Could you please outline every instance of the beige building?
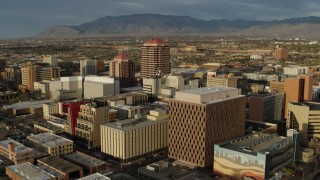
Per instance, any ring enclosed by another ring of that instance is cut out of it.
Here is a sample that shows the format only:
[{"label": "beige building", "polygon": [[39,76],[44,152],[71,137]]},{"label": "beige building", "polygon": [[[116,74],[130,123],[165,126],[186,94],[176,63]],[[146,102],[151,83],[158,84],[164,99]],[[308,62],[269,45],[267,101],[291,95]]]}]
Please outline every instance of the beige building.
[{"label": "beige building", "polygon": [[53,103],[49,103],[43,104],[43,118],[47,120],[48,120],[52,119],[52,115],[57,114],[59,114],[59,104],[56,102],[51,102]]},{"label": "beige building", "polygon": [[57,57],[55,56],[47,55],[43,55],[42,58],[43,63],[47,63],[51,66],[57,66]]},{"label": "beige building", "polygon": [[100,136],[100,125],[102,125],[109,122],[109,107],[107,106],[98,106],[95,104],[90,104],[85,104],[80,106],[80,111],[78,115],[77,122],[77,124],[75,128],[75,134],[77,138],[82,145],[87,147],[89,149],[93,149],[100,148],[100,141],[101,143]]},{"label": "beige building", "polygon": [[129,119],[106,124],[101,126],[101,151],[105,153],[121,159],[127,161],[150,154],[158,152],[165,149],[168,145],[167,139],[168,119],[167,120],[168,114],[160,110],[155,110],[150,112],[148,119]]},{"label": "beige building", "polygon": [[218,77],[214,77],[210,75],[209,74],[208,72],[207,81],[207,87],[217,86],[218,87],[230,87],[237,88],[237,84],[238,78],[228,78]]},{"label": "beige building", "polygon": [[40,82],[44,80],[49,80],[60,77],[60,68],[58,67],[43,67],[36,65],[28,64],[26,64],[22,66],[21,71],[22,83],[20,87],[22,89],[24,89],[30,91],[34,91],[34,82]]},{"label": "beige building", "polygon": [[50,133],[39,133],[41,134],[32,135],[27,137],[30,142],[34,145],[34,147],[47,153],[51,155],[55,155],[58,156],[67,154],[72,153],[74,148],[73,145],[73,141],[67,139],[57,135]]},{"label": "beige building", "polygon": [[320,103],[314,102],[290,102],[288,105],[288,113],[287,124],[287,128],[295,129],[299,131],[300,135],[300,140],[303,145],[307,146],[311,139],[316,138],[320,138]]},{"label": "beige building", "polygon": [[86,76],[83,84],[84,98],[88,99],[92,98],[101,97],[106,97],[115,95],[120,93],[119,81],[114,79],[114,78],[106,76],[100,76],[102,77],[96,76]]},{"label": "beige building", "polygon": [[38,90],[47,97],[51,96],[50,95],[49,86],[49,81],[45,80],[44,81],[38,82],[34,82],[34,90]]},{"label": "beige building", "polygon": [[284,82],[274,81],[270,81],[270,88],[271,92],[282,93],[284,93],[284,88],[285,84]]},{"label": "beige building", "polygon": [[193,89],[177,92],[175,98],[169,102],[170,111],[169,130],[168,136],[169,146],[169,158],[177,159],[176,163],[192,167],[205,167],[211,165],[214,151],[213,150],[214,143],[218,143],[244,135],[245,131],[245,119],[246,97],[240,94],[239,90],[235,88],[223,87],[208,87],[206,88]]},{"label": "beige building", "polygon": [[0,154],[6,157],[14,162],[14,164],[19,164],[27,162],[33,163],[34,161],[34,154],[33,149],[29,148],[18,142],[11,139],[6,140],[0,141]]},{"label": "beige building", "polygon": [[171,70],[170,53],[170,49],[169,47],[163,40],[154,38],[149,40],[144,43],[141,49],[142,51],[141,58],[140,62],[141,70],[140,74],[141,78],[150,78],[157,75],[161,74],[166,75],[166,74],[170,74]]}]

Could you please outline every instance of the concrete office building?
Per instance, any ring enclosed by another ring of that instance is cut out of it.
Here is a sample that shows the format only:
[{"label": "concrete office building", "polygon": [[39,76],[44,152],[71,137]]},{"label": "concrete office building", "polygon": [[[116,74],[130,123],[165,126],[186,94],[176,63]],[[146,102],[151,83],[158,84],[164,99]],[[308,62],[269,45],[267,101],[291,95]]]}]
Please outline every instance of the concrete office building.
[{"label": "concrete office building", "polygon": [[49,64],[51,66],[57,66],[57,57],[55,56],[47,55],[43,55],[42,58],[42,62],[45,63]]},{"label": "concrete office building", "polygon": [[149,96],[158,97],[156,96],[160,95],[162,86],[162,78],[160,77],[154,77],[152,78],[143,78],[143,92],[149,95]]},{"label": "concrete office building", "polygon": [[121,159],[125,161],[130,161],[137,158],[145,156],[145,155],[155,153],[166,149],[168,145],[167,139],[168,119],[168,113],[165,111],[152,111],[151,109],[148,119],[136,119],[134,118],[115,122],[106,124],[101,126],[101,151],[105,153]]},{"label": "concrete office building", "polygon": [[286,48],[281,48],[277,47],[274,52],[274,56],[276,60],[287,60],[288,58],[288,49]]},{"label": "concrete office building", "polygon": [[270,89],[272,93],[284,93],[284,88],[285,84],[284,82],[274,81],[270,81]]},{"label": "concrete office building", "polygon": [[98,102],[105,104],[105,103],[113,107],[119,104],[123,104],[127,105],[134,106],[141,104],[148,103],[148,95],[143,93],[137,92],[133,92],[131,93],[124,93],[113,96],[100,98],[98,98],[94,99]]},{"label": "concrete office building", "polygon": [[33,149],[30,148],[25,146],[22,144],[14,140],[10,139],[6,140],[0,141],[0,154],[11,160],[15,164],[19,164],[27,162],[33,163],[34,161],[34,154]]},{"label": "concrete office building", "polygon": [[211,86],[222,87],[230,87],[237,88],[237,84],[238,78],[228,78],[218,77],[214,77],[210,76],[209,72],[207,78],[207,87],[213,87]]},{"label": "concrete office building", "polygon": [[296,78],[286,78],[285,81],[285,88],[284,86],[285,94],[285,107],[284,116],[286,120],[288,116],[288,106],[289,102],[295,102],[312,101],[312,91],[313,77],[311,76],[305,75],[301,75]]},{"label": "concrete office building", "polygon": [[175,98],[169,102],[170,114],[168,139],[169,143],[169,158],[177,159],[176,163],[192,167],[205,167],[212,164],[213,150],[213,145],[217,143],[244,135],[245,131],[245,119],[246,97],[240,94],[239,90],[234,88],[219,87],[204,88],[194,89],[177,92]]},{"label": "concrete office building", "polygon": [[53,100],[62,101],[72,99],[78,99],[83,97],[83,77],[81,76],[75,76],[71,77],[61,77],[59,80],[49,81],[50,99]]},{"label": "concrete office building", "polygon": [[320,103],[314,102],[289,102],[288,107],[287,129],[288,128],[299,130],[301,143],[306,147],[311,140],[311,139],[316,138],[320,138]]},{"label": "concrete office building", "polygon": [[159,74],[166,75],[166,74],[170,74],[171,70],[170,53],[170,49],[163,40],[152,38],[154,39],[147,40],[143,45],[141,49],[142,51],[140,63],[141,69],[140,74],[141,78],[150,78]]},{"label": "concrete office building", "polygon": [[56,102],[53,102],[49,103],[43,104],[43,118],[47,120],[48,120],[52,119],[52,115],[59,114],[59,104]]},{"label": "concrete office building", "polygon": [[124,88],[131,87],[135,86],[135,63],[131,60],[128,59],[126,55],[122,53],[122,54],[117,55],[110,63],[109,66],[109,74],[110,76],[115,78],[115,79],[119,80],[120,84],[120,88]]},{"label": "concrete office building", "polygon": [[213,155],[214,162],[213,169],[215,174],[220,175],[229,179],[242,179],[250,177],[259,180],[269,179],[278,171],[284,167],[293,163],[296,163],[296,159],[298,155],[298,137],[299,133],[295,131],[287,137],[279,136],[276,134],[272,134],[256,133],[237,138],[235,139],[214,145],[214,157]]},{"label": "concrete office building", "polygon": [[82,168],[63,159],[59,157],[55,156],[49,156],[47,157],[41,158],[37,160],[37,166],[47,172],[48,172],[53,175],[58,179],[68,180],[71,179],[79,178],[83,177],[83,170]]},{"label": "concrete office building", "polygon": [[49,81],[45,80],[44,81],[38,82],[34,82],[34,88],[35,92],[37,90],[41,92],[41,93],[47,97],[51,96],[50,95],[49,85]]},{"label": "concrete office building", "polygon": [[249,97],[249,117],[247,117],[251,120],[267,122],[268,121],[280,120],[282,119],[283,109],[284,94],[280,93],[278,94],[259,94],[253,95]]},{"label": "concrete office building", "polygon": [[43,67],[36,65],[28,64],[26,64],[22,66],[21,71],[22,83],[20,87],[22,89],[30,91],[34,91],[34,82],[40,82],[44,80],[51,80],[55,78],[60,78],[60,68],[58,67]]},{"label": "concrete office building", "polygon": [[35,148],[45,152],[51,155],[59,156],[62,155],[68,154],[73,152],[73,141],[67,139],[57,135],[50,133],[39,133],[41,134],[32,135],[27,137],[28,140],[32,143]]},{"label": "concrete office building", "polygon": [[97,75],[97,61],[95,60],[86,59],[84,60],[80,60],[80,74],[81,76],[92,75]]},{"label": "concrete office building", "polygon": [[56,180],[56,177],[53,175],[28,162],[26,163],[24,163],[7,167],[6,168],[6,175],[9,176],[10,179],[15,180],[27,180],[25,179],[32,180]]},{"label": "concrete office building", "polygon": [[75,131],[76,141],[80,144],[84,146],[89,149],[96,149],[100,148],[100,141],[101,143],[100,136],[100,126],[104,124],[109,122],[109,116],[108,118],[109,112],[109,107],[107,106],[97,106],[97,104],[93,103],[88,103],[80,106],[80,111],[77,119],[77,123],[75,129]]},{"label": "concrete office building", "polygon": [[106,76],[100,76],[102,77],[94,76],[86,76],[83,83],[84,98],[89,99],[99,97],[106,97],[115,95],[120,93],[120,88],[119,81],[114,78]]}]

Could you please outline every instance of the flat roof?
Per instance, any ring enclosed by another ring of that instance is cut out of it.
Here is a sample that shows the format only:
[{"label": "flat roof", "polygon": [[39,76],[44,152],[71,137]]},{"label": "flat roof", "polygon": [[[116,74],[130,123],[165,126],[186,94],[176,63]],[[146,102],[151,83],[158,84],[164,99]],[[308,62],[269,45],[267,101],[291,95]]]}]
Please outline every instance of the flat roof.
[{"label": "flat roof", "polygon": [[83,153],[76,152],[74,153],[68,154],[63,156],[63,157],[79,163],[80,164],[82,164],[89,167],[93,167],[100,166],[105,164],[107,163],[103,161],[94,157],[88,155]]},{"label": "flat roof", "polygon": [[320,110],[320,103],[314,102],[290,102],[295,105],[305,106],[309,107],[310,110]]},{"label": "flat roof", "polygon": [[235,139],[227,142],[221,143],[219,144],[221,148],[224,148],[232,150],[250,154],[253,153],[261,153],[263,154],[277,149],[279,145],[286,142],[289,140],[293,141],[290,139],[292,138],[280,136],[275,133],[274,134],[260,133],[256,133],[238,138]]},{"label": "flat roof", "polygon": [[[189,94],[201,95],[205,95],[210,94],[217,92],[233,90],[237,89],[236,88],[228,87],[218,87],[214,86],[216,87],[208,87],[200,88],[190,89],[182,91],[179,92]],[[178,91],[177,93],[179,93]]]},{"label": "flat roof", "polygon": [[102,175],[103,174],[97,173],[95,173],[90,175],[77,179],[78,180],[109,180],[111,179],[107,177]]},{"label": "flat roof", "polygon": [[128,131],[133,130],[139,128],[145,127],[160,123],[165,121],[169,121],[167,119],[154,121],[145,119],[145,118],[140,119],[130,118],[132,119],[121,120],[110,123],[108,123],[104,125],[103,126],[115,129],[122,131]]},{"label": "flat roof", "polygon": [[43,106],[43,104],[51,103],[55,101],[47,100],[43,100],[41,101],[27,101],[23,102],[10,105],[8,105],[4,106],[4,109],[17,109],[34,108],[42,108]]},{"label": "flat roof", "polygon": [[9,169],[16,174],[25,179],[36,180],[49,180],[55,178],[55,176],[47,172],[32,164],[28,162],[27,162],[25,163],[24,163],[7,167]]},{"label": "flat roof", "polygon": [[48,156],[50,157],[46,157],[39,159],[38,158],[38,163],[42,163],[41,164],[51,168],[52,169],[59,172],[70,173],[77,171],[83,170],[82,169],[82,168],[74,164],[59,157],[55,156]]},{"label": "flat roof", "polygon": [[14,140],[10,139],[6,140],[0,141],[0,146],[5,147],[3,148],[8,149],[8,144],[11,143],[15,144],[15,152],[20,153],[29,152],[27,151],[32,151],[32,149]]},{"label": "flat roof", "polygon": [[39,134],[33,135],[26,137],[29,139],[45,145],[50,147],[54,147],[62,143],[68,142],[72,143],[74,142],[70,140],[54,134],[50,133],[41,133]]}]

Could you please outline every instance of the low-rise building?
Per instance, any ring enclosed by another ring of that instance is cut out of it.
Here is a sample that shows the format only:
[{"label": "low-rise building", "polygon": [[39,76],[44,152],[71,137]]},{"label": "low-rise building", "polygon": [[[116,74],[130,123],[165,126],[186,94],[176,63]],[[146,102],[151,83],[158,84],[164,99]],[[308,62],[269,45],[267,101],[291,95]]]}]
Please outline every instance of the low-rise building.
[{"label": "low-rise building", "polygon": [[256,179],[268,179],[272,177],[272,175],[284,167],[297,162],[297,152],[299,144],[298,139],[298,133],[296,130],[292,135],[287,137],[279,136],[276,134],[272,134],[256,133],[237,138],[235,139],[214,145],[214,162],[213,169],[215,174],[234,179],[240,179],[248,177]]},{"label": "low-rise building", "polygon": [[28,162],[26,163],[24,163],[7,167],[6,168],[6,175],[9,176],[10,179],[17,180],[23,180],[27,179],[34,180],[56,180],[56,177],[53,175]]},{"label": "low-rise building", "polygon": [[70,162],[71,162],[83,168],[84,174],[92,174],[98,172],[102,172],[107,170],[107,163],[101,160],[80,152],[76,152],[74,153],[68,154],[63,156],[63,158]]},{"label": "low-rise building", "polygon": [[121,159],[127,161],[144,156],[149,154],[158,152],[166,149],[168,145],[167,137],[168,127],[168,119],[162,117],[166,117],[162,111],[152,111],[149,117],[151,119],[142,119],[144,118],[136,119],[129,119],[106,124],[101,126],[101,151],[105,153]]},{"label": "low-rise building", "polygon": [[59,104],[56,102],[53,102],[49,103],[43,104],[43,118],[47,120],[50,120],[51,119],[51,115],[58,114],[59,114]]},{"label": "low-rise building", "polygon": [[83,172],[82,168],[63,159],[59,157],[55,156],[49,156],[37,160],[37,166],[45,171],[51,173],[49,174],[53,174],[58,179],[70,180],[69,179],[79,178],[83,176]]},{"label": "low-rise building", "polygon": [[27,147],[20,143],[11,139],[6,140],[0,141],[0,154],[8,158],[14,162],[14,164],[19,164],[27,162],[33,163],[34,161],[34,153],[32,148]]},{"label": "low-rise building", "polygon": [[27,137],[30,142],[34,145],[34,147],[39,149],[51,155],[54,155],[58,156],[67,154],[72,153],[74,149],[73,145],[73,141],[67,139],[57,135],[50,133],[39,133],[41,134],[32,135]]},{"label": "low-rise building", "polygon": [[38,116],[42,116],[43,114],[43,104],[49,103],[53,102],[50,100],[44,100],[40,101],[27,101],[14,104],[10,105],[3,106],[3,109],[6,110],[10,117],[14,117],[16,116],[29,114]]}]

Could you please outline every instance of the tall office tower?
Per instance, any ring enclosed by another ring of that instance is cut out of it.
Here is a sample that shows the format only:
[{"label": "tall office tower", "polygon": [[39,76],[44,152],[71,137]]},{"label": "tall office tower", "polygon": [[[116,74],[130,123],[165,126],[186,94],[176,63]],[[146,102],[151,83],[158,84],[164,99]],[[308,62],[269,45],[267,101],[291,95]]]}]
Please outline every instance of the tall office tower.
[{"label": "tall office tower", "polygon": [[277,47],[274,52],[274,55],[275,59],[280,60],[287,60],[288,58],[288,49],[284,48],[281,48]]},{"label": "tall office tower", "polygon": [[100,136],[101,138],[100,130],[100,126],[105,124],[109,122],[109,107],[107,106],[98,106],[97,104],[93,103],[89,103],[80,106],[80,111],[78,116],[76,125],[75,129],[76,141],[85,147],[89,149],[95,149],[100,148],[101,143]]},{"label": "tall office tower", "polygon": [[249,97],[249,119],[251,120],[267,122],[269,121],[280,120],[282,119],[282,115],[284,94],[283,93],[280,93],[276,94],[256,94]]},{"label": "tall office tower", "polygon": [[60,78],[60,68],[58,67],[43,67],[36,65],[26,64],[21,68],[21,72],[22,82],[21,88],[30,91],[34,91],[34,82],[39,82],[45,80],[50,80],[56,78]]},{"label": "tall office tower", "polygon": [[286,120],[288,116],[288,103],[291,102],[295,102],[312,101],[312,89],[313,77],[311,76],[305,75],[301,75],[296,78],[286,78],[285,80],[285,84],[284,88],[285,92],[285,107],[284,116]]},{"label": "tall office tower", "polygon": [[245,131],[245,119],[246,97],[240,94],[239,90],[235,88],[223,87],[213,87],[209,88],[205,88],[193,89],[177,92],[175,98],[169,102],[170,111],[169,118],[169,132],[168,136],[169,146],[169,157],[177,160],[176,163],[188,164],[192,167],[198,166],[201,167],[205,167],[213,163],[212,159],[214,151],[213,148],[214,144],[244,135]]},{"label": "tall office tower", "polygon": [[110,62],[109,69],[110,76],[120,81],[120,88],[122,88],[131,87],[135,85],[135,64],[132,60],[128,60],[127,56],[124,54],[120,54],[116,56],[113,61]]},{"label": "tall office tower", "polygon": [[55,56],[47,55],[43,55],[42,58],[43,63],[46,63],[50,65],[51,66],[57,66],[57,57]]},{"label": "tall office tower", "polygon": [[140,74],[141,78],[150,78],[160,73],[164,75],[169,74],[170,74],[171,70],[170,57],[170,49],[165,43],[163,40],[154,38],[147,41],[143,44],[142,48],[142,52],[140,64],[141,68],[141,72]]},{"label": "tall office tower", "polygon": [[86,60],[80,60],[80,75],[84,76],[89,75],[97,75],[97,61],[88,59],[84,59]]},{"label": "tall office tower", "polygon": [[5,71],[6,65],[6,60],[4,59],[0,59],[0,72],[1,72]]}]

